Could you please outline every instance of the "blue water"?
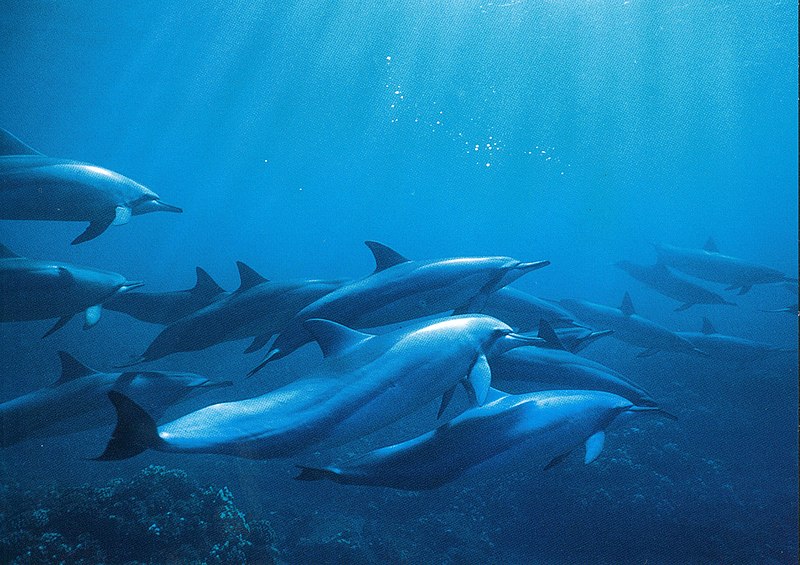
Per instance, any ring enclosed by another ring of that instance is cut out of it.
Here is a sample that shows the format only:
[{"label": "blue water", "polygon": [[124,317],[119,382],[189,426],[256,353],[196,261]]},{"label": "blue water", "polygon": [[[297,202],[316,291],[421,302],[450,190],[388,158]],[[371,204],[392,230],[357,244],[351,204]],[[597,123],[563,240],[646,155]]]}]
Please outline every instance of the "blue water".
[{"label": "blue water", "polygon": [[[579,297],[615,306],[629,290],[639,313],[675,330],[696,332],[707,315],[720,332],[796,348],[797,318],[759,312],[797,301],[781,285],[757,286],[733,308],[697,306],[686,312],[611,266],[616,260],[652,261],[651,241],[698,248],[712,235],[723,252],[797,274],[798,201],[797,6],[794,2],[509,1],[373,2],[158,3],[142,7],[103,2],[5,2],[0,10],[0,125],[45,154],[96,163],[134,178],[186,212],[140,216],[79,247],[68,244],[84,227],[73,223],[0,221],[0,241],[20,254],[104,268],[147,283],[146,291],[188,288],[200,264],[227,290],[238,284],[234,261],[244,260],[269,279],[359,277],[373,269],[364,239],[381,240],[412,259],[492,254],[552,262],[552,266],[523,278],[514,286],[546,298]],[[611,435],[598,462],[584,467],[577,457],[548,473],[520,464],[421,494],[291,481],[294,461],[253,462],[218,456],[183,456],[151,452],[116,464],[83,461],[102,451],[110,429],[22,444],[0,453],[2,483],[74,485],[131,476],[150,463],[184,469],[195,478],[229,486],[242,510],[270,521],[278,534],[277,547],[287,562],[317,562],[310,540],[339,536],[355,548],[352,561],[466,562],[797,563],[797,354],[738,372],[697,359],[664,354],[642,360],[625,344],[607,339],[585,352],[640,383],[679,416],[678,422],[650,420]],[[48,321],[0,326],[0,399],[5,400],[54,382],[61,348],[94,367],[107,368],[142,351],[159,329],[107,310],[97,328],[83,333],[77,321],[43,341]],[[318,359],[311,347],[269,367],[256,380],[243,378],[259,357],[241,355],[245,341],[163,359],[155,369],[188,370],[236,381],[237,387],[183,403],[173,416],[216,400],[246,398],[290,381]],[[380,435],[340,450],[345,455],[383,444]]]}]

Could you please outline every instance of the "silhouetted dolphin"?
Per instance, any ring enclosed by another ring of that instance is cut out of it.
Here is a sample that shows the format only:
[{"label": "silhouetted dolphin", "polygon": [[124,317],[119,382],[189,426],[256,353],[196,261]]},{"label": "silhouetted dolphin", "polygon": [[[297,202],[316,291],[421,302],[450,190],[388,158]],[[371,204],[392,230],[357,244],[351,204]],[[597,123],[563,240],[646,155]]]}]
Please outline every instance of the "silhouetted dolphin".
[{"label": "silhouetted dolphin", "polygon": [[107,309],[122,312],[142,321],[164,325],[170,324],[228,295],[211,277],[204,269],[196,267],[196,283],[193,288],[179,291],[155,292],[133,292],[116,295],[104,304]]},{"label": "silhouetted dolphin", "polygon": [[735,364],[738,371],[750,368],[752,364],[764,359],[770,354],[779,353],[788,353],[796,350],[783,348],[770,344],[718,333],[708,318],[703,318],[702,332],[678,332],[678,334],[706,352],[714,359],[727,363]]},{"label": "silhouetted dolphin", "polygon": [[440,396],[444,407],[459,384],[465,385],[473,404],[482,404],[489,389],[491,377],[487,357],[537,340],[512,334],[511,328],[488,316],[456,316],[415,324],[378,336],[361,333],[327,320],[309,320],[304,323],[316,339],[325,357],[319,369],[310,376],[255,398],[209,406],[158,427],[141,408],[121,394],[108,393],[118,412],[118,424],[100,460],[125,459],[148,449],[185,453],[216,453],[256,459],[291,456],[313,447],[338,445],[366,435],[411,414]]},{"label": "silhouetted dolphin", "polygon": [[310,341],[312,337],[303,324],[305,320],[316,318],[328,319],[357,329],[378,327],[430,316],[452,310],[457,314],[481,310],[490,294],[531,271],[549,265],[549,261],[526,263],[507,257],[465,257],[441,260],[411,261],[381,243],[366,241],[376,261],[375,271],[369,276],[345,285],[307,306],[279,333],[264,361],[249,373],[253,375],[269,361],[284,357]]},{"label": "silhouetted dolphin", "polygon": [[0,322],[11,322],[59,318],[55,325],[45,333],[46,337],[64,326],[75,314],[85,311],[84,329],[91,327],[100,319],[102,303],[115,295],[142,286],[142,282],[129,282],[121,275],[111,272],[76,266],[56,261],[31,259],[18,256],[0,243]]},{"label": "silhouetted dolphin", "polygon": [[71,243],[76,244],[90,240],[102,234],[109,226],[127,223],[132,215],[138,215],[156,211],[181,212],[181,209],[161,202],[157,194],[130,179],[110,170],[89,164],[70,160],[47,157],[29,147],[7,131],[0,129],[0,219],[15,220],[40,220],[85,221],[91,222],[86,230]]},{"label": "silhouetted dolphin", "polygon": [[530,467],[531,460],[544,462],[550,459],[547,469],[564,460],[570,452],[581,445],[585,446],[584,463],[589,464],[599,456],[605,444],[605,430],[623,415],[660,410],[655,407],[636,406],[627,399],[606,392],[574,390],[561,390],[512,395],[491,389],[489,403],[477,408],[472,408],[435,430],[405,442],[372,451],[344,466],[319,468],[303,467],[296,479],[309,481],[325,479],[344,484],[378,486],[409,490],[423,490],[437,488],[456,479],[469,470],[483,464],[495,468],[501,459]]},{"label": "silhouetted dolphin", "polygon": [[492,316],[506,323],[517,331],[522,333],[534,331],[538,328],[539,320],[544,319],[555,328],[563,328],[575,326],[574,317],[570,312],[554,303],[510,287],[500,289],[489,295],[481,309],[480,313]]},{"label": "silhouetted dolphin", "polygon": [[693,249],[683,248],[667,245],[655,245],[658,256],[658,261],[687,274],[706,280],[729,285],[726,290],[732,290],[739,289],[740,295],[748,292],[753,285],[783,282],[796,282],[797,279],[788,277],[778,270],[741,259],[721,254],[712,238],[709,239],[703,249]]},{"label": "silhouetted dolphin", "polygon": [[61,376],[52,386],[0,403],[0,447],[5,447],[33,437],[47,437],[77,432],[114,423],[114,413],[107,401],[107,393],[112,390],[121,392],[145,406],[154,417],[159,418],[167,408],[183,399],[192,391],[230,385],[230,382],[213,382],[204,377],[189,373],[167,372],[142,372],[112,373],[98,372],[83,365],[67,353],[60,351],[62,369]]},{"label": "silhouetted dolphin", "polygon": [[132,363],[152,361],[173,353],[200,350],[221,343],[250,337],[255,339],[248,352],[266,344],[271,336],[284,328],[289,321],[304,307],[339,287],[345,281],[337,280],[299,280],[278,282],[268,281],[242,262],[237,262],[241,283],[236,291],[204,308],[176,321],[165,328],[157,335],[142,355]]},{"label": "silhouetted dolphin", "polygon": [[683,311],[697,304],[716,304],[735,305],[737,304],[727,301],[721,296],[698,285],[673,274],[665,264],[659,263],[652,265],[641,265],[626,261],[619,261],[614,265],[626,272],[632,277],[661,293],[682,303],[675,311]]},{"label": "silhouetted dolphin", "polygon": [[579,319],[593,326],[607,328],[613,330],[613,337],[630,344],[645,349],[637,356],[642,357],[652,355],[662,350],[696,354],[707,357],[707,353],[697,348],[692,342],[660,325],[636,314],[630,296],[626,291],[620,309],[589,302],[584,300],[566,299],[560,301],[561,305],[572,313]]}]

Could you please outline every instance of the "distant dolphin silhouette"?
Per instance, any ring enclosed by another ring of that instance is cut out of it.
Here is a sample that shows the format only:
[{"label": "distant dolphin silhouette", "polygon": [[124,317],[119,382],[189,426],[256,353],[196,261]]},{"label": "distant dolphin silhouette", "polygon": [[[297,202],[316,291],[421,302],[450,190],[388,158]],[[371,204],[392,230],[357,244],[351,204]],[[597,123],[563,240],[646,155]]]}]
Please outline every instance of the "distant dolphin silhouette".
[{"label": "distant dolphin silhouette", "polygon": [[56,261],[31,259],[18,256],[0,243],[0,322],[11,322],[60,318],[42,337],[48,336],[62,327],[77,313],[85,312],[84,330],[92,327],[100,318],[102,304],[115,295],[143,285],[143,283],[127,281],[123,276],[115,273]]},{"label": "distant dolphin silhouette", "polygon": [[109,226],[127,223],[132,215],[139,215],[155,211],[182,212],[180,208],[161,202],[158,195],[142,185],[115,172],[93,165],[71,160],[47,157],[36,151],[5,130],[0,129],[0,219],[19,220],[89,221],[89,225],[85,231],[73,240],[71,244],[78,244],[93,239],[103,233]]}]

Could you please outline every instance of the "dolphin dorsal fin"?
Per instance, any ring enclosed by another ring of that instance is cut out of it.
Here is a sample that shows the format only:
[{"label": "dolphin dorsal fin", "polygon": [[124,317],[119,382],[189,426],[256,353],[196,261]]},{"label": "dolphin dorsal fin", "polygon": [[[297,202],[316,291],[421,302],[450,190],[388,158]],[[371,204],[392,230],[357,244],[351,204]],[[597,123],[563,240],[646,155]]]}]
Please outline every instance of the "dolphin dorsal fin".
[{"label": "dolphin dorsal fin", "polygon": [[704,316],[703,320],[702,333],[707,335],[710,334],[716,334],[717,332],[710,320]]},{"label": "dolphin dorsal fin", "polygon": [[85,376],[91,375],[98,372],[84,365],[78,361],[68,353],[64,351],[59,351],[58,354],[60,358],[62,369],[60,378],[55,382],[53,386],[57,386]]},{"label": "dolphin dorsal fin", "polygon": [[625,316],[630,316],[636,314],[635,309],[633,305],[632,300],[628,292],[626,292],[624,296],[621,304],[620,309]]},{"label": "dolphin dorsal fin", "polygon": [[200,267],[196,267],[196,283],[190,292],[198,294],[203,294],[211,296],[225,292],[204,269]]},{"label": "dolphin dorsal fin", "polygon": [[264,278],[253,269],[246,264],[238,260],[236,263],[240,279],[240,285],[236,292],[241,292],[268,281],[268,279]]},{"label": "dolphin dorsal fin", "polygon": [[1,128],[0,129],[0,156],[15,155],[41,155],[41,153],[35,150],[26,144],[9,132]]},{"label": "dolphin dorsal fin", "polygon": [[710,253],[719,253],[719,250],[715,241],[713,237],[709,237],[703,248],[703,250],[704,250]]},{"label": "dolphin dorsal fin", "polygon": [[21,257],[15,253],[8,248],[4,245],[0,243],[0,259],[9,258],[16,258]]},{"label": "dolphin dorsal fin", "polygon": [[565,350],[563,343],[554,330],[551,324],[544,319],[540,319],[538,331],[538,337],[544,339],[548,347],[555,349]]},{"label": "dolphin dorsal fin", "polygon": [[322,319],[315,318],[304,321],[304,326],[312,335],[317,342],[325,358],[342,353],[363,342],[373,337],[372,335],[357,331],[338,323]]},{"label": "dolphin dorsal fin", "polygon": [[373,255],[375,260],[376,267],[373,273],[377,273],[397,265],[411,261],[387,246],[383,244],[373,241],[365,241],[365,245],[369,248]]}]

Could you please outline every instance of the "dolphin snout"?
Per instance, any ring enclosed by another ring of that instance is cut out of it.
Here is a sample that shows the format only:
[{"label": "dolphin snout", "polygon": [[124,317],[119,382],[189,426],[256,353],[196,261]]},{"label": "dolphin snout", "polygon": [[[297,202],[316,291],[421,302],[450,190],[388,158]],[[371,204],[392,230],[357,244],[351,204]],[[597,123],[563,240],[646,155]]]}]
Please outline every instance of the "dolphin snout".
[{"label": "dolphin snout", "polygon": [[540,337],[530,336],[514,333],[510,333],[503,336],[494,343],[491,349],[491,355],[500,355],[518,347],[531,346],[542,346],[546,344],[546,340]]},{"label": "dolphin snout", "polygon": [[196,386],[199,388],[205,388],[209,389],[214,388],[220,388],[229,387],[234,385],[233,381],[229,380],[221,381],[215,381],[207,380],[202,383]]},{"label": "dolphin snout", "polygon": [[535,270],[545,267],[552,263],[548,260],[542,260],[544,261],[526,262],[521,262],[513,268],[516,270],[520,270],[526,273]]},{"label": "dolphin snout", "polygon": [[138,204],[133,208],[132,213],[135,215],[139,215],[147,213],[160,211],[165,212],[183,213],[182,208],[167,204],[159,200],[147,200]]},{"label": "dolphin snout", "polygon": [[126,281],[119,286],[118,292],[122,293],[130,291],[130,290],[144,286],[145,283],[142,281]]}]

